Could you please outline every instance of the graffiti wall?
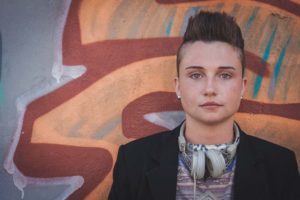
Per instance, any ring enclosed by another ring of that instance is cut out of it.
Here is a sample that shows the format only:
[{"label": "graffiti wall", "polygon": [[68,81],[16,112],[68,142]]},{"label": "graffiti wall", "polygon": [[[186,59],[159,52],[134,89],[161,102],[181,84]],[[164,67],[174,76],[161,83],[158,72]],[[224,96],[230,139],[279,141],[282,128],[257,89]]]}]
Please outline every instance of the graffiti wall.
[{"label": "graffiti wall", "polygon": [[[35,29],[24,29],[33,35],[41,35],[30,42],[20,43],[23,51],[11,51],[5,45],[14,40],[9,34],[0,34],[0,94],[2,134],[9,138],[4,143],[1,175],[7,178],[0,180],[3,198],[32,199],[33,195],[45,199],[106,199],[112,182],[112,171],[119,145],[160,131],[174,128],[183,120],[184,116],[180,103],[176,98],[173,80],[176,74],[175,55],[190,16],[201,10],[224,11],[236,17],[245,37],[248,87],[236,119],[246,132],[287,147],[296,152],[298,164],[300,164],[300,84],[299,78],[300,74],[300,0],[288,0],[283,3],[279,0],[215,1],[175,0],[64,0],[35,4],[27,2],[27,7],[17,2],[12,7],[10,2],[5,2],[5,8],[14,10],[14,15],[18,15],[17,9],[33,9],[32,20],[27,22]],[[28,65],[33,64],[32,73],[26,73],[27,79],[19,79],[18,69],[23,67],[15,64],[6,56],[12,56],[16,59],[22,59],[23,53],[34,58],[26,61]],[[9,24],[15,22],[1,20],[1,31]],[[42,70],[44,76],[34,77],[36,70]],[[40,22],[38,27],[32,23],[39,19],[43,19],[45,23]],[[40,51],[45,51],[46,59],[34,55],[40,55]],[[19,94],[8,92],[14,88],[18,89]],[[7,113],[13,113],[15,118],[6,118]],[[49,9],[45,13],[38,10]],[[21,37],[20,33],[13,37]],[[9,119],[15,119],[13,124]],[[11,72],[9,66],[15,71]]]}]

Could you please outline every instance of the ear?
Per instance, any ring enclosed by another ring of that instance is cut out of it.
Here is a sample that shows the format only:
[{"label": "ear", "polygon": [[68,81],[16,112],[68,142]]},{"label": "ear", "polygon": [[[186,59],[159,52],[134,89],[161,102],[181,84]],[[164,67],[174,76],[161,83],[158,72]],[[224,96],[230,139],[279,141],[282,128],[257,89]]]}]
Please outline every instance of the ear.
[{"label": "ear", "polygon": [[178,98],[181,96],[180,89],[179,77],[176,77],[174,78],[175,90],[177,97]]},{"label": "ear", "polygon": [[246,77],[243,77],[242,82],[242,88],[241,93],[241,97],[245,95],[244,94],[246,89],[247,84],[247,80]]}]

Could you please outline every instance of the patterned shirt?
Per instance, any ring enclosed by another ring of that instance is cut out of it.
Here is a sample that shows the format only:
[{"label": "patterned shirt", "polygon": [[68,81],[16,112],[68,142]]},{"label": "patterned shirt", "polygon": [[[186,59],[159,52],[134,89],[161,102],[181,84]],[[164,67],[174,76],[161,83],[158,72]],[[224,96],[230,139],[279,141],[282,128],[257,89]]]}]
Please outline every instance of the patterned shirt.
[{"label": "patterned shirt", "polygon": [[[234,172],[235,165],[236,159],[234,159],[227,168],[225,173],[219,178],[215,178],[209,177],[205,179],[196,179],[196,200],[228,200],[232,199],[232,191]],[[183,157],[181,153],[179,153],[178,173],[177,178],[176,200],[190,200],[194,198],[194,180],[191,174],[189,169],[186,165],[184,161]]]}]

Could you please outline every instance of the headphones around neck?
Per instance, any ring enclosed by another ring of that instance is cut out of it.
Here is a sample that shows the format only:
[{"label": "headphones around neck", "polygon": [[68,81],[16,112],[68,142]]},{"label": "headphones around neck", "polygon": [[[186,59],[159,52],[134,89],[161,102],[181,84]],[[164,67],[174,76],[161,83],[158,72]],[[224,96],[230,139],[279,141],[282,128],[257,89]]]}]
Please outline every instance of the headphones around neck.
[{"label": "headphones around neck", "polygon": [[200,179],[204,177],[205,172],[205,168],[207,168],[210,175],[215,178],[219,177],[225,172],[226,168],[231,162],[234,158],[239,141],[239,131],[238,127],[234,122],[234,127],[235,139],[232,144],[228,144],[224,150],[210,149],[206,151],[198,150],[192,152],[192,155],[188,155],[186,152],[186,148],[187,144],[184,136],[185,126],[185,121],[181,126],[180,130],[180,134],[178,138],[179,145],[179,149],[183,156],[185,162],[191,171],[191,175],[195,177],[196,179]]}]

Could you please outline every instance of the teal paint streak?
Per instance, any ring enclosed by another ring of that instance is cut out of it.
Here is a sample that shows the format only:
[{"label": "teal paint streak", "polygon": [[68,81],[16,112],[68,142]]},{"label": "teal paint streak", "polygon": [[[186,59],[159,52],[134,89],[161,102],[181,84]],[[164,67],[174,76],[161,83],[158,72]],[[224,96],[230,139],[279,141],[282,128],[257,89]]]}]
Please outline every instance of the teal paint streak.
[{"label": "teal paint streak", "polygon": [[246,26],[244,30],[245,30],[245,34],[248,32],[256,17],[260,9],[261,8],[256,7],[253,11],[247,22]]},{"label": "teal paint streak", "polygon": [[197,7],[199,6],[196,7],[192,7],[188,9],[185,15],[181,28],[180,32],[180,36],[183,36],[187,27],[188,21],[190,17],[195,15],[195,14],[201,10],[201,7]]},{"label": "teal paint streak", "polygon": [[175,12],[173,12],[171,16],[172,17],[169,17],[167,24],[168,24],[166,30],[166,36],[169,36],[170,35],[173,23],[175,14]]},{"label": "teal paint streak", "polygon": [[[263,61],[266,62],[267,62],[270,54],[271,49],[276,33],[276,27],[273,31],[267,44],[267,46],[264,52],[263,57]],[[263,78],[261,75],[257,75],[254,83],[253,98],[255,99],[257,96],[261,86]],[[263,72],[262,74],[264,74]]]},{"label": "teal paint streak", "polygon": [[276,87],[280,72],[282,65],[286,52],[286,50],[290,42],[291,38],[291,36],[290,36],[284,46],[280,53],[279,57],[276,63],[273,74],[269,88],[268,92],[268,96],[272,99],[274,96]]},{"label": "teal paint streak", "polygon": [[166,35],[169,36],[170,34],[173,22],[173,20],[170,20],[170,21],[167,27],[166,31]]}]

